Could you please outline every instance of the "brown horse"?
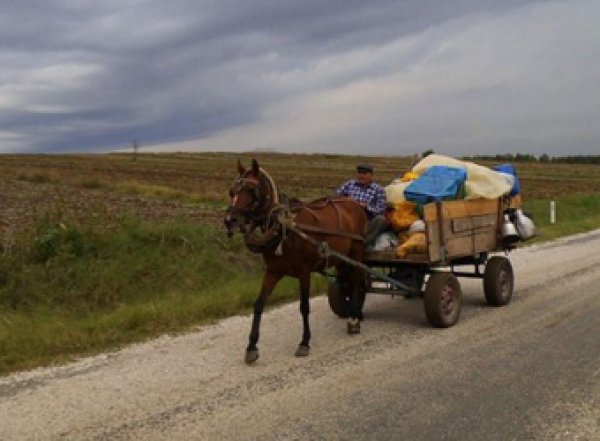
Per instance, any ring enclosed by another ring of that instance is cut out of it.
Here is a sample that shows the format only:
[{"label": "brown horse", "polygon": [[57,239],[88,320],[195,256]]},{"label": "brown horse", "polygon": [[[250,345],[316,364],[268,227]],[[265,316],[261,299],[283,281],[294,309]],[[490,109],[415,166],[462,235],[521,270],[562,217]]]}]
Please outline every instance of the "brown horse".
[{"label": "brown horse", "polygon": [[238,228],[244,235],[248,249],[262,254],[266,267],[261,290],[254,306],[254,315],[245,360],[248,364],[255,362],[259,355],[257,346],[261,318],[266,301],[277,283],[284,275],[298,278],[300,286],[300,310],[303,321],[303,335],[295,356],[308,356],[311,335],[309,323],[309,296],[311,272],[324,270],[327,266],[334,266],[342,286],[349,290],[349,310],[348,333],[359,333],[362,304],[364,300],[364,277],[362,273],[343,262],[322,252],[324,242],[331,249],[358,261],[362,261],[367,220],[364,210],[357,202],[349,198],[325,198],[307,204],[286,202],[285,197],[279,193],[272,178],[253,159],[251,169],[246,170],[238,160],[238,174],[230,191],[231,201],[224,220],[230,238]]}]

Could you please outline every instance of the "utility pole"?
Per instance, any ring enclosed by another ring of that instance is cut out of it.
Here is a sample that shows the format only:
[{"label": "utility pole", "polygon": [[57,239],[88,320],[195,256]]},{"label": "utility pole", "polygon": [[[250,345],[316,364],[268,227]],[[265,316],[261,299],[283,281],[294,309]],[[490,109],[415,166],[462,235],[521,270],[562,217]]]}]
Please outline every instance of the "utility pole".
[{"label": "utility pole", "polygon": [[133,152],[133,160],[136,161],[137,161],[137,156],[139,148],[139,144],[137,140],[133,140],[132,142]]}]

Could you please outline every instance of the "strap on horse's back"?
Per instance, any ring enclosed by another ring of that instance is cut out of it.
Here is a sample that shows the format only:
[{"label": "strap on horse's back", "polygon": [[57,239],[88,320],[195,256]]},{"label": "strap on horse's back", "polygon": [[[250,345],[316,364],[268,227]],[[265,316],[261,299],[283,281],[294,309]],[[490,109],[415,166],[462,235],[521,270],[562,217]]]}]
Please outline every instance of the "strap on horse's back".
[{"label": "strap on horse's back", "polygon": [[332,236],[337,236],[349,238],[355,240],[361,241],[365,241],[364,237],[360,235],[340,230],[332,230],[321,228],[316,226],[298,223],[294,223],[294,226],[303,231]]},{"label": "strap on horse's back", "polygon": [[333,236],[345,237],[354,240],[364,241],[364,230],[362,235],[344,231],[343,232],[342,225],[341,214],[337,204],[345,202],[350,202],[357,203],[353,200],[346,197],[326,197],[306,203],[294,210],[296,214],[301,211],[305,211],[311,214],[317,222],[321,223],[321,219],[315,210],[321,210],[331,206],[336,214],[337,221],[335,229],[329,229],[320,227],[316,225],[310,225],[303,223],[294,222],[294,225],[299,229],[308,232]]}]

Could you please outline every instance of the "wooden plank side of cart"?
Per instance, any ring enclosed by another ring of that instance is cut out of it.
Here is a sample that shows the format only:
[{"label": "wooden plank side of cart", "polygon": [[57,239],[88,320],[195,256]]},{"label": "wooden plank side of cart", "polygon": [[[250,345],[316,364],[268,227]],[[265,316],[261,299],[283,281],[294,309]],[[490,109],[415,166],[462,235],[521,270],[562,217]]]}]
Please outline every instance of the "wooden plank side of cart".
[{"label": "wooden plank side of cart", "polygon": [[366,258],[367,263],[376,265],[405,263],[410,264],[435,265],[455,259],[501,249],[500,236],[500,229],[503,210],[510,207],[515,208],[521,206],[520,198],[515,197],[510,199],[501,198],[495,199],[481,199],[446,201],[425,205],[423,218],[426,224],[426,230],[428,246],[428,253],[416,254],[409,254],[403,258],[396,257],[395,250],[390,250],[367,253]]}]

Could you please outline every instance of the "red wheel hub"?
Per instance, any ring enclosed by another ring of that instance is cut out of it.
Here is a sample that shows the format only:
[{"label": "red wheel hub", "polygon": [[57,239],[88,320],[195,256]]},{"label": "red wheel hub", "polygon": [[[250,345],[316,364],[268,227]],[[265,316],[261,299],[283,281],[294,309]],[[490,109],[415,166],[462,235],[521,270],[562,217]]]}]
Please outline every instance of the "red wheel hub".
[{"label": "red wheel hub", "polygon": [[500,290],[503,294],[506,294],[510,289],[510,282],[508,274],[506,271],[501,271],[498,275],[498,283]]},{"label": "red wheel hub", "polygon": [[449,315],[454,311],[455,307],[456,295],[454,290],[452,286],[447,283],[443,288],[441,294],[441,308],[444,315]]}]

